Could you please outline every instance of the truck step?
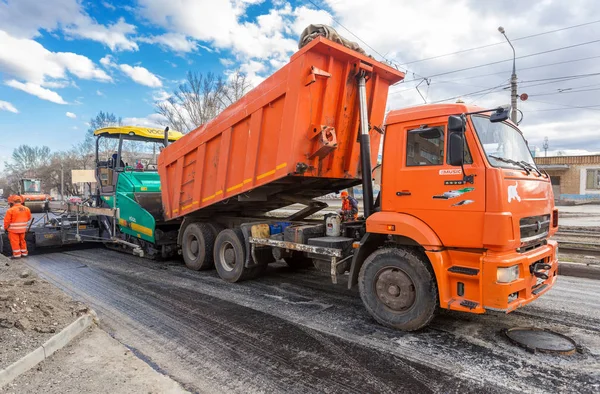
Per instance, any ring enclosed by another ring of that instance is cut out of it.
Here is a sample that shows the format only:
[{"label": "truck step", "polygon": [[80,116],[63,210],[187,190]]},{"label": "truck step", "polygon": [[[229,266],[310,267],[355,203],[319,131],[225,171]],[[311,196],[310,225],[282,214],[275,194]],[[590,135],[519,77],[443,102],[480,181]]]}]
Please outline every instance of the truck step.
[{"label": "truck step", "polygon": [[472,276],[475,276],[479,274],[479,269],[470,268],[468,267],[457,266],[453,266],[448,269],[449,272]]},{"label": "truck step", "polygon": [[534,289],[532,292],[533,295],[536,295],[545,290],[548,286],[547,284],[544,284]]},{"label": "truck step", "polygon": [[478,303],[473,301],[465,300],[464,300],[459,304],[462,306],[471,309],[469,310],[475,309],[478,305]]}]

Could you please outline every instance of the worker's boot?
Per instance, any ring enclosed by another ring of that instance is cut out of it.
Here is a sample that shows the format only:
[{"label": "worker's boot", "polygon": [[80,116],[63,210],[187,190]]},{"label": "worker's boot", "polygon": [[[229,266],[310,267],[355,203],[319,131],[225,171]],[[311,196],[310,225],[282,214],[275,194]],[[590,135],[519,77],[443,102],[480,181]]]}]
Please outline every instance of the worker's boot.
[{"label": "worker's boot", "polygon": [[21,259],[21,256],[10,256],[9,259],[12,260],[16,260]]}]

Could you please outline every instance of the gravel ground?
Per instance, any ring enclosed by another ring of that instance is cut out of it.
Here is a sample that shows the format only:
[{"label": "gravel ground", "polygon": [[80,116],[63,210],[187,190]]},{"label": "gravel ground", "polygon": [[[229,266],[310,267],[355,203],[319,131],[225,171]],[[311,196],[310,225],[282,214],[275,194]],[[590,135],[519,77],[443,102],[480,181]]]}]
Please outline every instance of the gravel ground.
[{"label": "gravel ground", "polygon": [[187,393],[181,386],[166,376],[155,371],[147,364],[135,356],[132,352],[99,328],[95,327],[89,330],[36,368],[22,375],[3,390],[7,393],[19,393],[76,394],[83,393],[104,394],[121,393],[142,394],[161,393],[170,394]]},{"label": "gravel ground", "polygon": [[23,259],[14,261],[0,255],[0,369],[5,368],[38,347],[51,337],[75,320],[78,315],[87,311],[87,307],[80,302],[76,302],[45,280],[41,279],[26,266]]},{"label": "gravel ground", "polygon": [[[154,262],[102,249],[87,249],[41,255],[27,261],[31,267],[75,297],[91,305],[99,314],[102,327],[157,370],[170,376],[190,391],[211,393],[286,392],[296,393],[317,392],[420,392],[447,393],[456,392],[595,393],[600,391],[600,313],[597,304],[600,291],[600,281],[561,277],[553,289],[531,304],[508,315],[491,313],[484,315],[443,312],[425,329],[415,333],[404,333],[378,326],[367,314],[354,290],[347,290],[344,285],[332,286],[327,275],[311,271],[295,272],[276,264],[261,279],[230,285],[219,279],[214,272],[195,272],[185,269],[180,261]],[[532,355],[512,345],[502,334],[502,328],[529,326],[551,329],[571,337],[580,345],[582,351],[572,356]]]}]

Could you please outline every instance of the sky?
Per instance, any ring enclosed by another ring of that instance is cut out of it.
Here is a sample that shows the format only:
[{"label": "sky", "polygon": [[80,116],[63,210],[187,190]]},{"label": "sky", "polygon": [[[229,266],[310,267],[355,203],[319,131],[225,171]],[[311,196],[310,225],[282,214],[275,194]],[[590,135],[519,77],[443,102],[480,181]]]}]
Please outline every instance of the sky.
[{"label": "sky", "polygon": [[453,102],[459,99],[485,107],[493,107],[511,102],[508,82],[512,67],[512,50],[498,30],[502,25],[515,47],[519,94],[526,93],[530,98],[517,104],[524,116],[520,126],[531,145],[542,149],[544,138],[548,137],[549,153],[582,154],[600,152],[600,2],[593,0],[543,0],[539,1],[445,0],[318,0],[296,1],[272,0],[0,0],[0,163],[8,160],[14,148],[22,144],[46,145],[55,151],[69,148],[83,140],[90,119],[100,111],[112,112],[131,125],[159,126],[162,119],[155,111],[155,102],[166,99],[182,81],[188,71],[212,72],[225,78],[237,69],[243,72],[255,86],[286,63],[297,48],[297,40],[303,29],[312,22],[330,24],[342,35],[358,43],[378,60],[384,60],[407,72],[405,82],[390,88],[388,109],[438,102]]}]

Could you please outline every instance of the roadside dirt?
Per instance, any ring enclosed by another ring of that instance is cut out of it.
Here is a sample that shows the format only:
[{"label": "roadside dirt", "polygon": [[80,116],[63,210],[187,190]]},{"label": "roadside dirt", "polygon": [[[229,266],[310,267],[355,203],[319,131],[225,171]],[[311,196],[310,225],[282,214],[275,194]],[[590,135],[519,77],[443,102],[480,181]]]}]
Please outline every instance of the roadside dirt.
[{"label": "roadside dirt", "polygon": [[46,281],[41,279],[24,265],[23,260],[12,260],[0,255],[0,370],[5,368],[41,345],[55,334],[71,323],[81,314],[85,313],[88,309],[84,304],[74,301],[58,289]]},{"label": "roadside dirt", "polygon": [[108,393],[187,393],[178,383],[154,370],[147,364],[138,358],[128,349],[99,328],[95,327],[83,334],[66,347],[56,353],[49,359],[41,363],[38,367],[22,375],[4,389],[6,393],[45,393],[49,394]]}]

